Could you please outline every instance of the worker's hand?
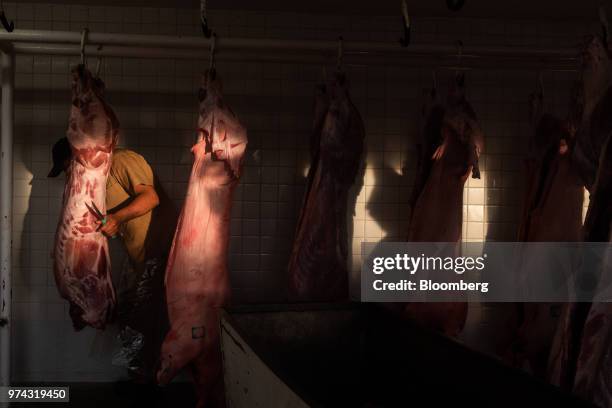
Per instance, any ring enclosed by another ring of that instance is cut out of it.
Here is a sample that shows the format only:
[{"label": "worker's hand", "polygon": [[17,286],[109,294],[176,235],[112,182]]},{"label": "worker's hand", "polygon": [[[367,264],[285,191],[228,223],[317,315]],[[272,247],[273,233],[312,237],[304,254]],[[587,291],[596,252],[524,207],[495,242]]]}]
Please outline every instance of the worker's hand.
[{"label": "worker's hand", "polygon": [[99,226],[100,231],[106,236],[112,238],[119,234],[119,230],[121,226],[122,222],[118,217],[113,214],[108,214],[104,217],[106,218],[106,222],[103,226],[101,221],[97,220],[96,222]]}]

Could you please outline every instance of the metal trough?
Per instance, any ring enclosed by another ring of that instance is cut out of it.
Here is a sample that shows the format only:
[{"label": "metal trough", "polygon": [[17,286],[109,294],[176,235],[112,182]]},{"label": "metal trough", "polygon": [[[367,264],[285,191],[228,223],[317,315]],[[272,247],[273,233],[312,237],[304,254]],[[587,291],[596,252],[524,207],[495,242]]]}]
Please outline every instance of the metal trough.
[{"label": "metal trough", "polygon": [[228,406],[232,408],[315,407],[371,407],[433,406],[508,407],[524,406],[543,407],[591,406],[561,391],[556,388],[534,379],[521,371],[510,368],[489,356],[471,350],[457,342],[398,320],[379,307],[364,305],[302,305],[240,307],[225,311],[221,321],[221,339]]}]

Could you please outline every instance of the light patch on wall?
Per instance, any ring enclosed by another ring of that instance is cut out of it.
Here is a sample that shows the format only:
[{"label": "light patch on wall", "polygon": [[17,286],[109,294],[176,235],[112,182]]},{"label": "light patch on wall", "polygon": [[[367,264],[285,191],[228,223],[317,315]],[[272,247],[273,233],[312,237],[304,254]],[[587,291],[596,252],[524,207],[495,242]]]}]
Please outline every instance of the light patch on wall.
[{"label": "light patch on wall", "polygon": [[[23,161],[14,159],[13,202],[12,227],[12,233],[13,251],[19,252],[22,248],[22,235],[25,229],[27,230],[26,220],[30,211],[30,200],[32,189],[33,173],[28,169]],[[15,259],[16,267],[19,262]]]},{"label": "light patch on wall", "polygon": [[33,176],[30,172],[29,176],[19,179],[15,178],[13,186],[13,191],[15,196],[22,197],[30,197],[32,189]]},{"label": "light patch on wall", "polygon": [[[375,189],[370,186],[364,186],[361,190],[359,194],[358,199],[366,203],[366,209],[368,204],[372,201],[371,200],[374,190]],[[370,214],[370,211],[368,211],[368,214]]]},{"label": "light patch on wall", "polygon": [[13,176],[15,181],[20,180],[20,181],[27,180],[29,185],[33,177],[33,174],[28,168],[24,161],[21,159],[20,152],[15,149],[15,156],[13,166]]},{"label": "light patch on wall", "polygon": [[584,198],[582,215],[582,219],[583,225],[586,218],[588,208],[590,200],[590,194],[586,188],[584,190]]},{"label": "light patch on wall", "polygon": [[486,240],[486,233],[489,229],[489,225],[484,216],[484,210],[486,206],[487,189],[486,188],[486,170],[480,169],[480,179],[475,179],[469,176],[465,186],[465,192],[467,193],[468,201],[464,203],[463,213],[464,215],[462,229],[462,237],[465,242],[482,242]]}]

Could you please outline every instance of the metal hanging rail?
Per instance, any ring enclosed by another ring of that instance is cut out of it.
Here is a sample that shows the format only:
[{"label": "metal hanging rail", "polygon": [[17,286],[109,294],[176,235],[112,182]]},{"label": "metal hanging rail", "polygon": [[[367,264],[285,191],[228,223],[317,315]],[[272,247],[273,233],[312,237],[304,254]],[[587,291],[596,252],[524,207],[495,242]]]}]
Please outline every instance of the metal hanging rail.
[{"label": "metal hanging rail", "polygon": [[[102,33],[90,32],[87,36],[87,44],[102,47],[101,53],[108,56],[126,56],[131,52],[138,56],[143,53],[152,58],[194,58],[194,54],[187,54],[187,50],[197,50],[202,53],[208,52],[210,39],[192,36],[170,36]],[[338,41],[261,39],[231,38],[219,37],[217,41],[217,47],[220,53],[227,51],[247,50],[256,51],[289,51],[295,53],[322,53],[335,55]],[[15,43],[15,53],[52,53],[60,49],[67,53],[68,48],[61,48],[60,45],[73,44],[80,44],[81,36],[80,32],[33,30],[16,30],[10,33],[6,32],[0,33],[0,43]],[[423,44],[413,44],[405,48],[390,42],[344,41],[344,51],[346,55],[369,56],[367,55],[410,56],[418,55],[429,56],[457,56],[457,49],[455,45]],[[475,45],[463,47],[462,53],[463,57],[538,58],[571,61],[577,58],[577,50],[573,48],[550,48],[515,46],[497,46]],[[107,46],[111,48],[107,51],[103,51]],[[143,49],[152,49],[146,53]],[[97,55],[94,49],[91,54]]]}]

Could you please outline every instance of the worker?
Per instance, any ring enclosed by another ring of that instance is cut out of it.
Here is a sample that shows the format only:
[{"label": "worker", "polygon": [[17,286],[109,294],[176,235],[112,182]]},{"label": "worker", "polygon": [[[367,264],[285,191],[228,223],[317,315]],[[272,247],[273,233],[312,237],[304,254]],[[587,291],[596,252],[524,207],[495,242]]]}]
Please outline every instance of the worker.
[{"label": "worker", "polygon": [[[117,296],[116,320],[119,327],[120,353],[127,365],[130,382],[138,384],[151,384],[155,382],[154,376],[161,343],[167,329],[167,315],[163,294],[163,279],[166,261],[176,224],[176,209],[159,184],[149,164],[141,155],[128,149],[116,148],[113,152],[111,166],[106,185],[106,204],[107,212],[103,220],[98,221],[99,231],[109,238],[118,238],[123,242],[128,256],[128,261],[122,271]],[[52,148],[53,166],[47,177],[56,177],[69,168],[72,153],[69,141],[65,137],[58,140]]]}]

